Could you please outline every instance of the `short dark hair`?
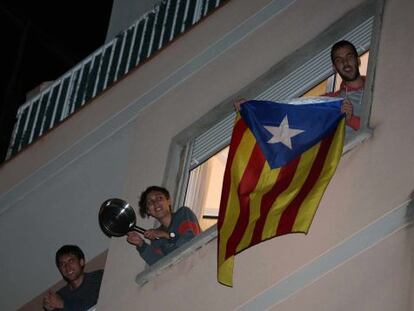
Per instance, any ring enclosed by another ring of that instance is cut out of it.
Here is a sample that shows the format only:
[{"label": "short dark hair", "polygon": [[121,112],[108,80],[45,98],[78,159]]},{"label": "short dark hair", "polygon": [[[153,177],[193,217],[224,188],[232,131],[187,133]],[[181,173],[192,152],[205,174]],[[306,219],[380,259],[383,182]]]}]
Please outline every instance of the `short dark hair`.
[{"label": "short dark hair", "polygon": [[359,56],[357,51],[354,45],[350,42],[346,40],[342,40],[337,42],[332,46],[331,51],[331,58],[332,64],[334,61],[334,54],[339,48],[346,47],[346,46],[350,48],[354,54],[354,56],[357,58]]},{"label": "short dark hair", "polygon": [[80,260],[83,259],[84,261],[85,257],[83,252],[78,246],[74,245],[63,245],[56,253],[55,259],[56,265],[58,268],[59,266],[59,258],[64,255],[69,254],[71,254],[77,257],[79,261]]},{"label": "short dark hair", "polygon": [[148,194],[153,191],[161,192],[167,198],[165,199],[169,199],[170,197],[169,191],[166,188],[158,186],[151,186],[149,187],[141,193],[139,201],[139,212],[142,218],[149,217],[149,215],[147,210],[146,201]]}]

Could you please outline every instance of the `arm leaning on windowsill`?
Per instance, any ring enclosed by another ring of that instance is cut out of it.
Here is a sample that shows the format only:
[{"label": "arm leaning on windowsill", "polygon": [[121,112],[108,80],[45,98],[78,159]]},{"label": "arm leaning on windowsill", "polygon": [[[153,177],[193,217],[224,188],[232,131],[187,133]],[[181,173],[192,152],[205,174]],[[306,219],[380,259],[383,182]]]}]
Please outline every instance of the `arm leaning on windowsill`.
[{"label": "arm leaning on windowsill", "polygon": [[194,213],[187,207],[183,206],[175,213],[173,223],[170,230],[176,234],[175,241],[175,248],[177,248],[184,244],[196,236],[200,234],[201,230],[199,225],[198,220]]},{"label": "arm leaning on windowsill", "polygon": [[161,240],[155,240],[149,244],[145,242],[143,237],[138,232],[134,231],[127,232],[127,242],[135,246],[137,250],[141,256],[150,266],[160,259],[165,255],[159,247],[157,247],[156,242]]},{"label": "arm leaning on windowsill", "polygon": [[147,264],[151,265],[153,264],[165,256],[165,255],[159,247],[153,246],[154,242],[149,245],[148,243],[144,242],[141,246],[137,246],[137,249],[140,255],[145,261]]},{"label": "arm leaning on windowsill", "polygon": [[169,228],[160,228],[157,230],[164,230],[174,234],[172,238],[161,238],[156,240],[152,240],[150,245],[144,241],[138,232],[128,232],[128,242],[135,245],[140,255],[150,266],[165,256],[181,246],[196,236],[201,232],[199,224],[197,219],[193,212],[187,207],[181,207],[177,212],[173,214],[173,218]]}]

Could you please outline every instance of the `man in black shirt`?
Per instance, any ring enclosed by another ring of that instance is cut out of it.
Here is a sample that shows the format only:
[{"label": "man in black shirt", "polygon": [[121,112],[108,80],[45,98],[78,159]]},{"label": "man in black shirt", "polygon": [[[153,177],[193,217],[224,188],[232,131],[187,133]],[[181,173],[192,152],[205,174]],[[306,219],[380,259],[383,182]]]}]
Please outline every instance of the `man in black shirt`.
[{"label": "man in black shirt", "polygon": [[87,310],[97,304],[100,287],[103,274],[103,270],[99,270],[89,273],[84,273],[85,259],[84,254],[78,246],[72,245],[64,245],[56,252],[56,264],[62,276],[68,284],[55,293],[51,291],[48,292],[43,299],[43,307],[47,310],[75,310],[79,311],[83,310]]}]

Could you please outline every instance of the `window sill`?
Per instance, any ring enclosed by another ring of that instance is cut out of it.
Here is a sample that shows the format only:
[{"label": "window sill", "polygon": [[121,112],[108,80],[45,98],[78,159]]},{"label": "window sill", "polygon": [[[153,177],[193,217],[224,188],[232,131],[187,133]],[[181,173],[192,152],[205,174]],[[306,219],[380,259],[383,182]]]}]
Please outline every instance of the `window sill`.
[{"label": "window sill", "polygon": [[183,246],[169,254],[151,266],[148,267],[143,271],[138,274],[135,279],[136,283],[140,286],[142,286],[163,273],[163,272],[167,270],[172,266],[183,260],[183,259],[188,257],[199,249],[206,245],[212,241],[217,237],[217,229],[216,225],[214,225],[187,243]]},{"label": "window sill", "polygon": [[345,138],[345,142],[343,150],[343,155],[347,153],[373,136],[373,130],[369,128],[362,128],[362,129],[352,134]]}]

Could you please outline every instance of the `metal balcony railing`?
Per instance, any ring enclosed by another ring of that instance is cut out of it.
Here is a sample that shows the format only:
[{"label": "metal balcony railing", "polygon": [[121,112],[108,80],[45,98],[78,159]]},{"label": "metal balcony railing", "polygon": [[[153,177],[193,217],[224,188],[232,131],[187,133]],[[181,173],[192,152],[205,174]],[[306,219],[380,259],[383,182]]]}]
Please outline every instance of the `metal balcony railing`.
[{"label": "metal balcony railing", "polygon": [[75,112],[79,108],[89,102],[123,76],[142,63],[157,51],[161,49],[222,4],[229,0],[164,0],[134,23],[131,27],[117,35],[115,39],[100,48],[57,80],[48,88],[43,91],[37,96],[23,104],[17,112],[17,120],[12,135],[8,150],[6,160],[14,155]]}]

